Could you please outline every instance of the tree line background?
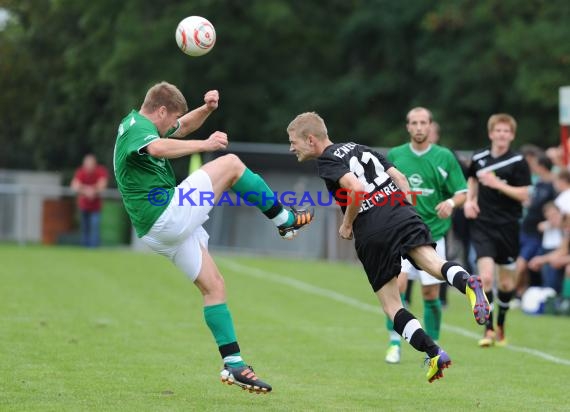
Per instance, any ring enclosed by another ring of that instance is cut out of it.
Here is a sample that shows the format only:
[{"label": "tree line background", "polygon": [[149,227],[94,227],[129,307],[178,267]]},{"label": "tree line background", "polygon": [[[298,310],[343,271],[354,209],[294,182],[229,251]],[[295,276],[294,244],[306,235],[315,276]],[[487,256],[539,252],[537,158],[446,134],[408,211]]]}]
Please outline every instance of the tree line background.
[{"label": "tree line background", "polygon": [[[414,105],[429,107],[442,128],[442,144],[455,149],[473,149],[487,144],[486,121],[493,112],[509,112],[519,121],[517,144],[534,143],[543,146],[556,145],[559,139],[558,112],[558,87],[570,84],[570,3],[566,0],[329,0],[325,2],[302,0],[194,0],[190,1],[106,0],[0,0],[0,5],[10,16],[0,30],[0,168],[71,171],[89,150],[97,154],[101,162],[110,167],[118,122],[133,108],[139,108],[147,88],[162,79],[174,83],[183,91],[191,108],[201,105],[204,92],[216,88],[221,94],[220,108],[192,138],[205,138],[214,130],[227,131],[231,141],[287,143],[286,126],[297,113],[315,110],[325,118],[332,141],[354,140],[374,146],[390,147],[406,141],[405,114]],[[199,58],[188,57],[177,49],[173,34],[179,21],[190,14],[207,17],[217,29],[217,43],[211,53]]]}]

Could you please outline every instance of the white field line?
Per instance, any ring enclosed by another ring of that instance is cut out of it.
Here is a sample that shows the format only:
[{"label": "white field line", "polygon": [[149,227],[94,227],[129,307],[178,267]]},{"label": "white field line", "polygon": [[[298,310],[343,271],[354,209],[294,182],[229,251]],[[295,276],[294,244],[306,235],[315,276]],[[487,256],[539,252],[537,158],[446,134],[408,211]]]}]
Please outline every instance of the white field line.
[{"label": "white field line", "polygon": [[[380,306],[368,304],[334,291],[318,287],[296,279],[289,278],[279,274],[244,265],[225,258],[216,258],[216,261],[220,263],[234,271],[253,277],[289,286],[307,293],[331,299],[364,311],[379,314],[381,313]],[[514,346],[509,344],[504,348],[517,352],[521,352],[529,354],[560,365],[570,366],[570,360],[560,358],[538,350],[524,347]],[[442,324],[443,329],[459,335],[477,340],[481,337],[475,333],[459,327],[447,324]]]}]

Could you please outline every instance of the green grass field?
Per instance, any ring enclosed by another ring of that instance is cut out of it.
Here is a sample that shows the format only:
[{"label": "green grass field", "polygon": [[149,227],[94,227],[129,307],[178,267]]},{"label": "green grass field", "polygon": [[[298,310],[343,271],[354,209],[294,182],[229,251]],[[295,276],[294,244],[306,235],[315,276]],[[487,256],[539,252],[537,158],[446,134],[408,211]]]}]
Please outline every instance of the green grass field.
[{"label": "green grass field", "polygon": [[[557,411],[570,409],[567,393],[570,383],[570,318],[530,317],[515,309],[510,313],[508,335],[512,347],[480,349],[475,345],[481,331],[472,318],[464,296],[450,291],[450,305],[444,314],[444,327],[440,342],[455,362],[442,380],[427,384],[422,356],[405,344],[401,365],[387,365],[383,360],[387,342],[384,319],[359,265],[246,257],[214,254],[226,280],[229,301],[243,355],[275,389],[270,395],[256,395],[219,383],[220,360],[214,341],[202,319],[201,298],[196,288],[163,257],[118,250],[88,250],[59,247],[21,247],[2,244],[0,319],[0,411],[251,411],[354,411],[377,410],[400,411],[432,410],[451,411]],[[421,299],[416,293],[411,310],[422,320]]]}]

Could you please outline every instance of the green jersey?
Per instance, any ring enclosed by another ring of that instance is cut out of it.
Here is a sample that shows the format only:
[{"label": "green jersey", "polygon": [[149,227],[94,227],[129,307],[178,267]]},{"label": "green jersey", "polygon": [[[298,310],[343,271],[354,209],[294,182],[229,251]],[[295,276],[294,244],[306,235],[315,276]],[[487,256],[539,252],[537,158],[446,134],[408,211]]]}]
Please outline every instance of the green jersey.
[{"label": "green jersey", "polygon": [[395,166],[401,172],[407,177],[411,190],[422,193],[416,196],[416,208],[418,213],[429,228],[435,241],[446,235],[451,225],[451,218],[440,219],[435,208],[439,203],[451,197],[457,192],[467,192],[467,184],[458,161],[450,150],[437,145],[433,144],[424,152],[420,153],[413,150],[409,142],[390,150],[387,157]]},{"label": "green jersey", "polygon": [[[169,204],[173,196],[176,185],[174,172],[168,160],[156,158],[151,156],[143,150],[147,145],[161,137],[155,125],[147,118],[139,114],[136,110],[132,110],[121,122],[118,131],[114,151],[114,174],[127,212],[136,231],[138,238],[144,236],[150,229]],[[167,136],[173,133],[175,129],[168,131]]]}]

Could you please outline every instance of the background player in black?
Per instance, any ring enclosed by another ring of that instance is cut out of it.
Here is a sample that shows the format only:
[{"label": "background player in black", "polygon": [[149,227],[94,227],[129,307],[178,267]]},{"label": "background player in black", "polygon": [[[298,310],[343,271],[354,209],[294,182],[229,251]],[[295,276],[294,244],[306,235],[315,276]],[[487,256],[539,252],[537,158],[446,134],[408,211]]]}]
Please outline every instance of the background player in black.
[{"label": "background player in black", "polygon": [[333,144],[329,137],[323,120],[317,113],[304,113],[297,116],[288,126],[290,149],[300,162],[317,158],[318,174],[325,181],[327,188],[341,205],[344,217],[338,233],[342,239],[355,239],[356,252],[366,272],[368,279],[386,314],[394,323],[394,329],[417,350],[426,353],[430,359],[427,377],[429,383],[443,376],[442,370],[451,364],[450,358],[423,330],[418,320],[403,307],[396,279],[401,269],[401,258],[406,257],[419,268],[442,280],[446,280],[468,297],[476,319],[482,325],[489,315],[490,308],[483,291],[480,277],[470,276],[458,263],[444,261],[436,252],[429,230],[419,217],[410,203],[409,188],[406,177],[380,154],[365,146],[354,143]]},{"label": "background player in black", "polygon": [[470,224],[471,239],[476,252],[478,269],[489,301],[493,302],[493,283],[496,264],[499,265],[498,288],[498,301],[499,311],[497,319],[497,334],[494,330],[492,313],[487,322],[485,336],[479,342],[480,347],[488,347],[496,342],[501,345],[506,344],[504,328],[506,314],[515,291],[515,261],[519,253],[519,220],[522,214],[522,202],[529,200],[529,189],[531,182],[529,167],[521,154],[510,149],[511,142],[515,139],[516,120],[508,114],[494,114],[489,119],[487,125],[491,146],[474,153],[469,171],[467,200],[464,206],[465,215],[469,219],[473,219]]}]

